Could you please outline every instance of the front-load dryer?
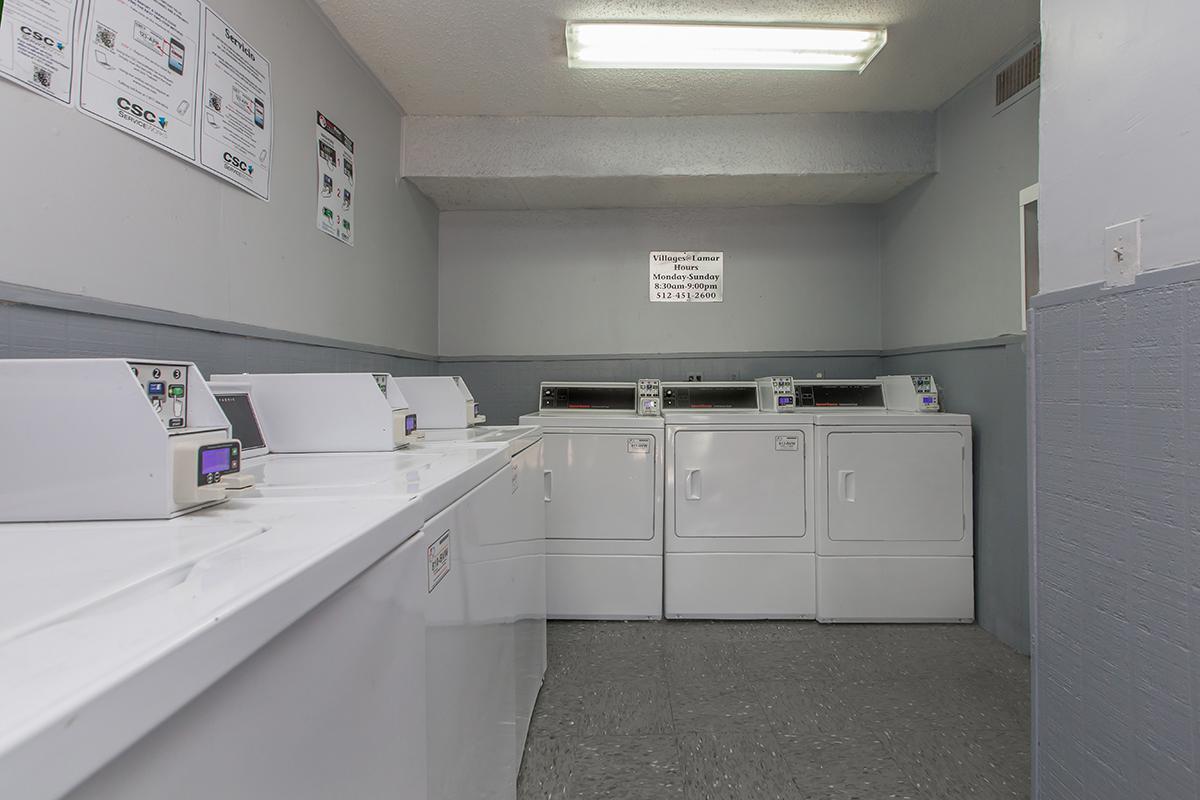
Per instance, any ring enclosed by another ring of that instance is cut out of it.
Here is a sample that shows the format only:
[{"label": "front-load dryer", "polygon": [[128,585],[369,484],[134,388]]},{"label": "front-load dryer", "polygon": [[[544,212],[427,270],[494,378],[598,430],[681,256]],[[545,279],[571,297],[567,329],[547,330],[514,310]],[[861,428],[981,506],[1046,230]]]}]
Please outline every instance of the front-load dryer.
[{"label": "front-load dryer", "polygon": [[971,419],[966,415],[892,410],[886,406],[882,381],[797,381],[798,408],[814,413],[816,444],[816,513],[817,617],[823,622],[968,622],[974,620],[974,593]]},{"label": "front-load dryer", "polygon": [[664,383],[663,399],[666,434],[665,543],[665,615],[670,618],[811,619],[816,613],[814,514],[813,426],[811,417],[793,411],[794,398],[787,378],[785,390],[775,395],[770,378],[764,385],[761,412],[759,385],[754,382]]},{"label": "front-load dryer", "polygon": [[663,467],[664,437],[660,385],[656,380],[620,383],[546,382],[539,390],[539,412],[520,417],[520,425],[539,425],[543,431],[544,482],[547,534],[547,616],[559,619],[658,619],[663,615]]}]

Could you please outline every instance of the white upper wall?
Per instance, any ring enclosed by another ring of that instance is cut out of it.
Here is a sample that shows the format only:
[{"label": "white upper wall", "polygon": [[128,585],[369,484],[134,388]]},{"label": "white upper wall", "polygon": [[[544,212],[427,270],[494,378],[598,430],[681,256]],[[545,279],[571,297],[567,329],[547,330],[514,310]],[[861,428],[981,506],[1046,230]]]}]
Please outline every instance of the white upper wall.
[{"label": "white upper wall", "polygon": [[938,109],[938,171],[885,204],[881,222],[884,349],[979,340],[1021,331],[1024,310],[1019,219],[1019,192],[1038,181],[1038,95],[1035,91],[994,115],[994,87],[991,70]]},{"label": "white upper wall", "polygon": [[[271,60],[275,127],[271,201],[267,204],[190,165],[81,114],[0,80],[6,191],[0,192],[0,281],[214,318],[428,354],[436,353],[437,211],[407,183],[399,180],[402,114],[391,98],[351,55],[317,9],[297,0],[209,0],[214,8]],[[354,137],[357,155],[356,246],[350,249],[316,230],[315,114],[320,108]]]},{"label": "white upper wall", "polygon": [[[869,205],[725,209],[644,209],[551,211],[468,211],[443,213],[440,234],[440,308],[441,352],[445,356],[682,353],[873,349],[880,347],[878,211]],[[648,298],[649,252],[656,250],[712,250],[725,252],[725,301],[711,304],[651,303]]]},{"label": "white upper wall", "polygon": [[1200,190],[1200,91],[1193,56],[1196,32],[1200,27],[1200,4],[1192,0],[1157,0],[1148,4],[1119,0],[1043,0],[1045,54],[1042,85],[1044,111],[1041,129],[1042,172],[1040,210],[1042,292],[1102,281],[1105,263],[1104,228],[1138,217],[1144,217],[1142,261],[1145,268],[1156,269],[1200,260]]}]

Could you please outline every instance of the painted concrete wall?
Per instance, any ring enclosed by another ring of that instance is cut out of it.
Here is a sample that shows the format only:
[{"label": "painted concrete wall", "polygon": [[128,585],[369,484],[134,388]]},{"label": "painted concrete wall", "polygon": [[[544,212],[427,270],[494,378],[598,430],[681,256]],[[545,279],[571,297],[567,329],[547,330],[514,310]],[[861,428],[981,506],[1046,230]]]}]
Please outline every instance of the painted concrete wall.
[{"label": "painted concrete wall", "polygon": [[[1194,268],[1147,273],[1131,291],[1077,290],[1040,296],[1032,327],[1034,584],[1034,792],[1041,800],[1196,797],[1200,791],[1200,638],[1199,551],[1200,487],[1196,442],[1200,441],[1200,281]],[[1193,70],[1180,65],[1200,21],[1200,5],[1184,0],[1137,4],[1108,0],[1043,0],[1046,59],[1042,88],[1040,234],[1043,292],[1088,284],[1104,279],[1104,227],[1144,214],[1143,261],[1152,268],[1200,260],[1200,202],[1194,176],[1200,172],[1200,86]]]},{"label": "painted concrete wall", "polygon": [[1038,95],[1036,91],[994,115],[994,89],[990,70],[944,105],[937,113],[938,173],[917,183],[884,205],[881,226],[884,347],[889,349],[985,339],[1004,334],[1021,332],[1024,309],[1018,206],[1019,191],[1038,182]]},{"label": "painted concrete wall", "polygon": [[1043,73],[1041,232],[1042,290],[1049,291],[1103,280],[1106,257],[1104,227],[1144,216],[1142,259],[1147,268],[1163,268],[1200,259],[1200,194],[1196,190],[1196,177],[1200,172],[1200,86],[1193,70],[1180,61],[1194,49],[1195,32],[1200,26],[1200,4],[1186,0],[1161,0],[1151,3],[1132,3],[1121,0],[1043,0],[1043,22],[1046,56]]},{"label": "painted concrete wall", "polygon": [[971,414],[973,430],[976,616],[979,625],[1019,652],[1030,653],[1028,527],[1027,523],[1026,372],[1025,337],[1010,336],[975,346],[884,356],[881,367],[886,374],[933,373],[938,381],[947,411]]},{"label": "painted concrete wall", "polygon": [[[212,5],[272,60],[275,130],[271,201],[267,204],[188,164],[72,110],[36,96],[8,82],[0,82],[0,111],[7,191],[0,192],[0,281],[280,329],[425,353],[436,353],[436,209],[398,177],[402,113],[336,37],[323,15],[307,3],[290,0],[213,0]],[[356,246],[349,249],[316,229],[314,131],[317,108],[333,117],[355,140],[357,149]]]},{"label": "painted concrete wall", "polygon": [[[439,321],[442,356],[688,353],[871,349],[879,348],[879,259],[876,210],[870,207],[834,206],[726,209],[616,210],[541,212],[454,212],[441,215]],[[648,257],[651,250],[717,250],[725,252],[725,294],[723,303],[697,304],[650,303],[648,296]]]}]

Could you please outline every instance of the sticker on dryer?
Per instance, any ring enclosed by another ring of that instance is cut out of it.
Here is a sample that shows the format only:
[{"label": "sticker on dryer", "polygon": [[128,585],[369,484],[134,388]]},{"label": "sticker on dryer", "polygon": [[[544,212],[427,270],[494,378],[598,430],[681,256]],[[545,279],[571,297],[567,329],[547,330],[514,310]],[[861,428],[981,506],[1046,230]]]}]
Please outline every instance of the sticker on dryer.
[{"label": "sticker on dryer", "polygon": [[511,493],[516,494],[519,489],[519,470],[516,464],[510,464],[512,488]]},{"label": "sticker on dryer", "polygon": [[775,451],[781,451],[798,452],[800,448],[800,437],[797,435],[777,435],[775,438]]},{"label": "sticker on dryer", "polygon": [[450,545],[451,531],[446,531],[437,541],[428,547],[428,592],[432,593],[439,583],[449,574],[451,566]]},{"label": "sticker on dryer", "polygon": [[627,452],[633,454],[648,454],[651,450],[651,439],[648,437],[637,437],[627,439]]}]

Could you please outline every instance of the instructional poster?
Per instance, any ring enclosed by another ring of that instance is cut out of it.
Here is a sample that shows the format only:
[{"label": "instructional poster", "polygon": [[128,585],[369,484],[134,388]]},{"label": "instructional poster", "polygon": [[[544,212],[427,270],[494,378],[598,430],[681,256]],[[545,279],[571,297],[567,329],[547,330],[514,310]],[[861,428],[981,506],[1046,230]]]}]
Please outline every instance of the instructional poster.
[{"label": "instructional poster", "polygon": [[196,103],[200,58],[201,3],[197,0],[93,0],[83,34],[80,109],[109,124],[188,159],[196,161]]},{"label": "instructional poster", "polygon": [[205,168],[264,200],[269,200],[271,147],[274,122],[271,100],[270,66],[268,60],[213,11],[206,8],[204,77],[200,95],[200,161]]},{"label": "instructional poster", "polygon": [[348,245],[353,246],[354,146],[353,141],[331,120],[319,111],[317,117],[317,171],[318,193],[317,211],[319,229]]},{"label": "instructional poster", "polygon": [[0,0],[0,75],[43,95],[69,105],[72,101],[76,77],[74,35],[81,0]]},{"label": "instructional poster", "polygon": [[649,298],[651,302],[693,302],[698,303],[723,302],[723,252],[664,252],[650,252],[649,263]]}]

